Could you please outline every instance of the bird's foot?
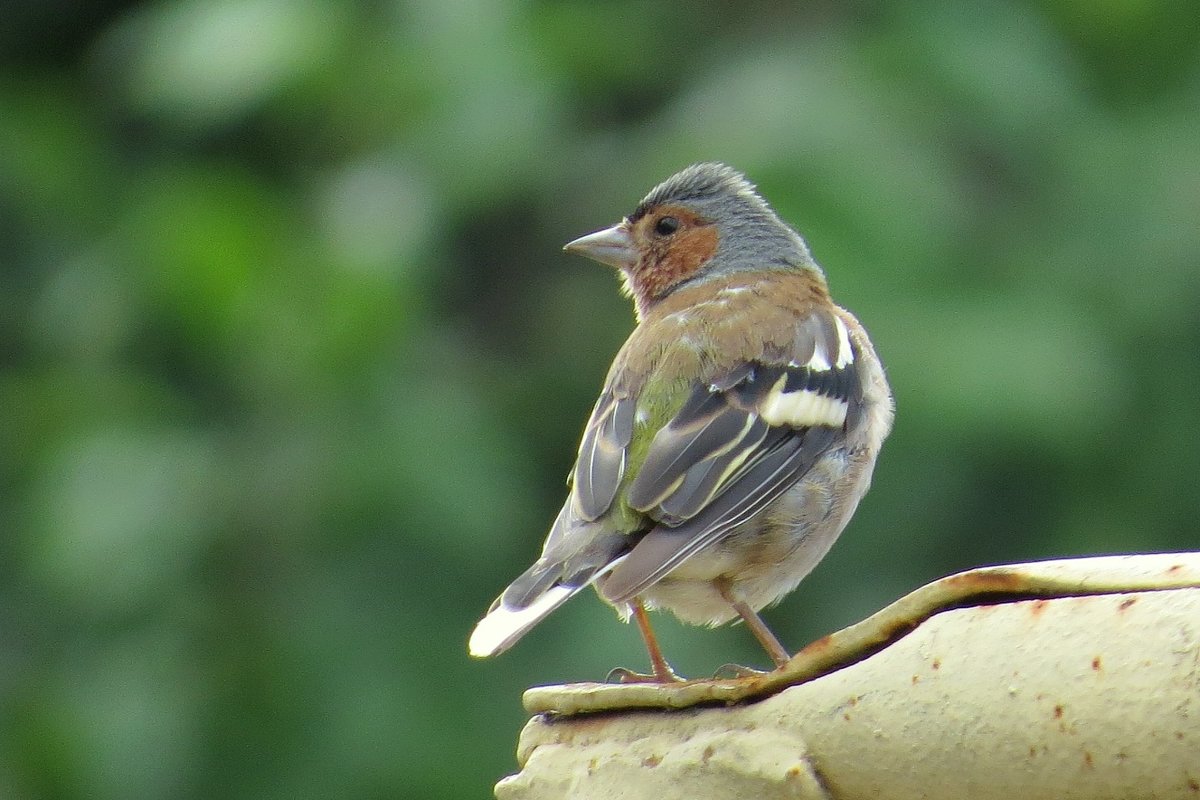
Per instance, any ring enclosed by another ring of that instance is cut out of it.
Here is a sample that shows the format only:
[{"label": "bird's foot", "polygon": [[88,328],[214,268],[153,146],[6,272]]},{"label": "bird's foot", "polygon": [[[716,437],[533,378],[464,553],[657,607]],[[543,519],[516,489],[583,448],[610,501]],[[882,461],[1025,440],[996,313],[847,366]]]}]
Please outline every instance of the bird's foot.
[{"label": "bird's foot", "polygon": [[722,680],[743,678],[760,677],[770,673],[769,672],[737,664],[729,663],[718,668],[713,676],[713,680]]},{"label": "bird's foot", "polygon": [[606,683],[632,684],[648,683],[663,684],[681,683],[686,680],[677,674],[667,665],[664,670],[658,670],[653,674],[638,673],[628,669],[620,667],[613,669],[606,677]]}]

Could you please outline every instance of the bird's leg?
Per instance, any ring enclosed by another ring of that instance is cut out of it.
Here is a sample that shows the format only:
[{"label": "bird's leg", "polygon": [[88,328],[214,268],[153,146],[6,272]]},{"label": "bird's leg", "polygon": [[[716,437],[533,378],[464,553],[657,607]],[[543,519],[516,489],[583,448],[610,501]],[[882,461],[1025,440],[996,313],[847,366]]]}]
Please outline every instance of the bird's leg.
[{"label": "bird's leg", "polygon": [[773,660],[777,668],[782,668],[792,657],[757,613],[747,604],[734,594],[728,580],[724,579],[717,579],[714,583],[718,591],[742,619],[750,630]]},{"label": "bird's leg", "polygon": [[653,675],[638,674],[622,668],[614,669],[608,677],[623,683],[649,682],[668,683],[680,682],[684,680],[676,674],[663,655],[651,626],[648,615],[640,598],[634,598],[630,603],[630,609],[645,643],[651,663]]}]

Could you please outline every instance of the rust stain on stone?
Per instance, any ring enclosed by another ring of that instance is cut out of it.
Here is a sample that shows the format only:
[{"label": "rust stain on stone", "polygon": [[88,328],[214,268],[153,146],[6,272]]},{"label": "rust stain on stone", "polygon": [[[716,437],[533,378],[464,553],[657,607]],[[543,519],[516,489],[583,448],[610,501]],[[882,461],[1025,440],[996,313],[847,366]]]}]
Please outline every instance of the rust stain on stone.
[{"label": "rust stain on stone", "polygon": [[1010,572],[980,573],[969,572],[946,579],[946,585],[962,589],[962,596],[967,596],[978,593],[999,592],[1015,592],[1027,586],[1027,581],[1024,577]]},{"label": "rust stain on stone", "polygon": [[897,621],[883,630],[883,641],[888,642],[893,641],[910,632],[915,629],[919,624],[925,620],[925,616],[919,619],[903,620]]},{"label": "rust stain on stone", "polygon": [[662,762],[662,757],[657,755],[652,755],[643,759],[641,763],[644,767],[651,768],[657,767]]},{"label": "rust stain on stone", "polygon": [[1056,705],[1054,708],[1054,719],[1062,719],[1064,712],[1064,707],[1061,705]]},{"label": "rust stain on stone", "polygon": [[1096,656],[1092,659],[1091,666],[1092,670],[1097,671],[1102,671],[1102,662],[1100,656]]},{"label": "rust stain on stone", "polygon": [[831,635],[827,635],[811,642],[802,649],[797,655],[816,653],[826,649],[831,645],[832,641]]},{"label": "rust stain on stone", "polygon": [[1125,611],[1137,602],[1137,597],[1130,597],[1122,600],[1118,606],[1118,611],[1121,612]]}]

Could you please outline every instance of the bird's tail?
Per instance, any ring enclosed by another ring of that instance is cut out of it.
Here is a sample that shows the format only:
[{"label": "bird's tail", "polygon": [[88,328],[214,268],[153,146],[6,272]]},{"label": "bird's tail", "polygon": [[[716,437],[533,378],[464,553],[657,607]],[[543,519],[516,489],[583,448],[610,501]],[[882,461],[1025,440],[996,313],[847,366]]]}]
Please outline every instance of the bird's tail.
[{"label": "bird's tail", "polygon": [[542,558],[511,584],[493,603],[485,617],[477,623],[469,639],[469,653],[479,659],[506,651],[540,621],[579,591],[589,586],[624,557],[615,560],[580,573],[564,576],[563,563],[548,563]]},{"label": "bird's tail", "polygon": [[468,642],[471,656],[482,658],[497,654],[509,648],[542,619],[579,591],[589,586],[623,560],[631,544],[630,537],[607,529],[602,524],[579,520],[573,515],[569,501],[560,513],[550,533],[541,557],[524,573],[514,581],[492,605],[487,614],[475,627]]}]

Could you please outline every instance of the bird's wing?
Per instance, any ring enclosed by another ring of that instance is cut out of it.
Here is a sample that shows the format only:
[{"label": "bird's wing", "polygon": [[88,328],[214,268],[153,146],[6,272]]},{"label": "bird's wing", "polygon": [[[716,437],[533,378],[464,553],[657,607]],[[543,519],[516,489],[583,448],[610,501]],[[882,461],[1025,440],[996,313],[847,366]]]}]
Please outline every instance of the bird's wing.
[{"label": "bird's wing", "polygon": [[636,596],[694,554],[722,538],[792,487],[843,434],[849,421],[860,412],[862,396],[857,357],[845,323],[830,310],[815,309],[797,326],[794,340],[783,362],[751,361],[740,363],[708,382],[695,385],[681,408],[654,436],[646,456],[626,488],[626,505],[657,522],[601,584],[601,591],[610,602],[621,603]]},{"label": "bird's wing", "polygon": [[602,393],[585,428],[573,476],[573,491],[579,517],[593,522],[607,511],[615,498],[625,471],[628,448],[633,436],[637,399],[609,385]]}]

